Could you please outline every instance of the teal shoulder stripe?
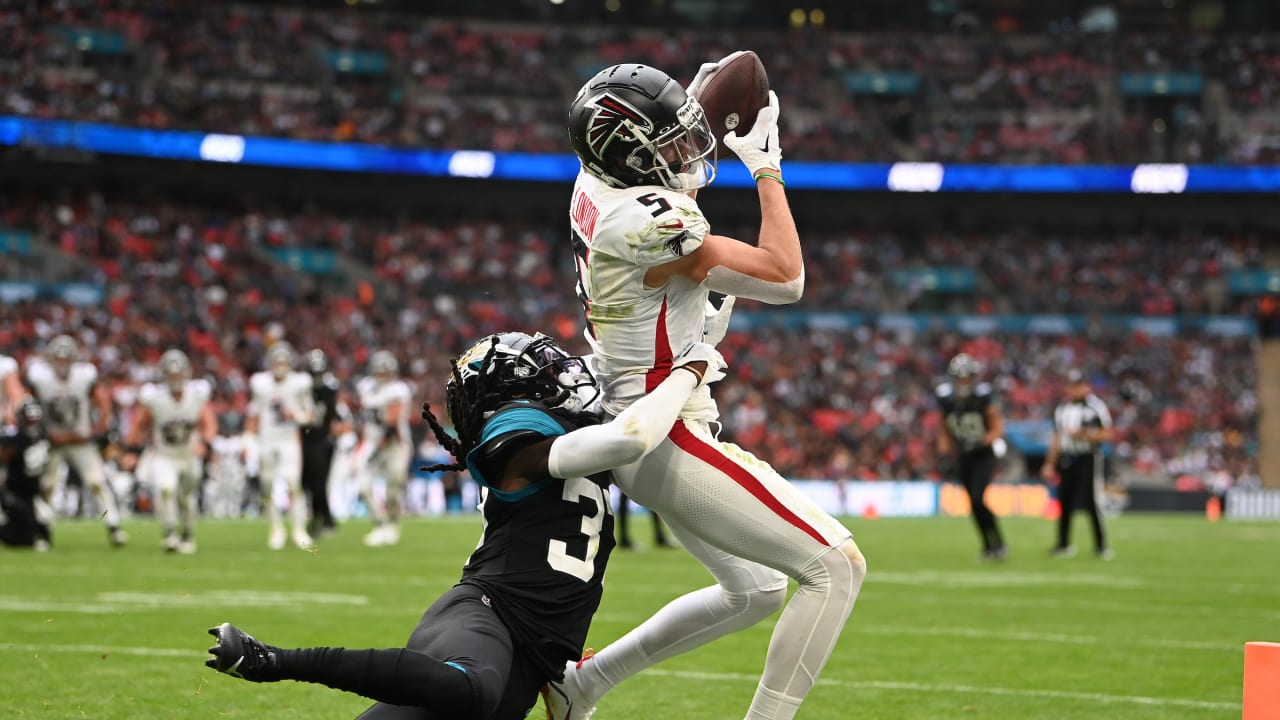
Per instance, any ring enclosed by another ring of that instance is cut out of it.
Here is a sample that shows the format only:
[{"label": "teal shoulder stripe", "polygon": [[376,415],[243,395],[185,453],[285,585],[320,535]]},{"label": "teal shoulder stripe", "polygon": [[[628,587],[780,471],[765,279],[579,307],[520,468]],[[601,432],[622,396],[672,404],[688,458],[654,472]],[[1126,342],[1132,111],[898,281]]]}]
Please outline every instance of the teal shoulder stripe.
[{"label": "teal shoulder stripe", "polygon": [[493,438],[506,433],[518,430],[532,430],[538,432],[546,437],[551,437],[566,434],[564,428],[545,412],[531,407],[520,407],[501,412],[495,416],[485,425],[480,442],[482,444]]}]

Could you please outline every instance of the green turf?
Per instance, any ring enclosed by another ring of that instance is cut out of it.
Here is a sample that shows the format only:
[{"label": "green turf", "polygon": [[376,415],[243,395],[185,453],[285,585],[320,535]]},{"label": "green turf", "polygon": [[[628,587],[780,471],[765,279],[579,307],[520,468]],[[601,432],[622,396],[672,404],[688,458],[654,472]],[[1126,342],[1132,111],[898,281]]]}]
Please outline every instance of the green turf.
[{"label": "green turf", "polygon": [[[849,520],[870,564],[870,576],[836,652],[799,716],[806,720],[913,718],[1156,718],[1239,718],[1244,641],[1280,639],[1280,524],[1207,523],[1196,517],[1122,517],[1112,525],[1117,560],[1102,563],[1086,552],[1068,561],[1046,557],[1052,527],[1041,520],[1006,521],[1013,557],[1000,567],[975,563],[976,540],[967,520]],[[353,718],[368,702],[318,685],[254,685],[216,674],[201,665],[209,626],[228,619],[278,645],[391,646],[401,644],[429,602],[452,584],[479,533],[474,518],[411,522],[397,548],[365,549],[358,541],[367,525],[354,522],[314,553],[266,550],[264,525],[254,522],[207,522],[200,527],[200,554],[190,557],[161,554],[155,524],[129,523],[134,543],[124,550],[109,549],[101,525],[74,522],[58,526],[56,551],[46,555],[0,549],[0,718]],[[597,716],[603,720],[742,717],[755,686],[772,625],[772,620],[639,675],[606,697]],[[675,596],[707,582],[703,570],[680,551],[617,552],[610,569],[605,597],[590,643],[600,648]]]}]

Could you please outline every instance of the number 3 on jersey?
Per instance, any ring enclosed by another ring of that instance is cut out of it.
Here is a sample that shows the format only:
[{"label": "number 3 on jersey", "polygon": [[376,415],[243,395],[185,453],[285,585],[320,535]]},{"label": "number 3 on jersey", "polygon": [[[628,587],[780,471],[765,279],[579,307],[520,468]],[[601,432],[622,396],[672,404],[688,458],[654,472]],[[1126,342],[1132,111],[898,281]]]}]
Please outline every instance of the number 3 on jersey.
[{"label": "number 3 on jersey", "polygon": [[599,549],[600,536],[605,516],[611,513],[607,491],[584,477],[564,480],[562,500],[579,506],[581,498],[595,502],[596,508],[594,514],[582,516],[580,531],[587,539],[585,557],[581,559],[568,554],[568,544],[561,540],[550,539],[547,561],[553,569],[573,576],[585,582],[591,582],[595,572],[595,559]]}]

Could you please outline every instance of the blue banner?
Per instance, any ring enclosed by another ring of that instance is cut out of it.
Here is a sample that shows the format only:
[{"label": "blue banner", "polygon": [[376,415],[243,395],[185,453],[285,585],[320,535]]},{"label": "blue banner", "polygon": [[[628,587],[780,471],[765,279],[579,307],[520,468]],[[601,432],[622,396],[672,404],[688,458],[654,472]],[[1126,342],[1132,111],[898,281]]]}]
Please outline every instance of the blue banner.
[{"label": "blue banner", "polygon": [[271,248],[266,251],[273,256],[276,261],[300,272],[323,275],[335,273],[337,266],[336,254],[333,250],[321,248]]},{"label": "blue banner", "polygon": [[1251,317],[1193,315],[1161,316],[1105,315],[1101,316],[1069,315],[987,315],[888,313],[884,314],[798,311],[794,310],[738,310],[731,318],[731,329],[745,332],[762,326],[797,331],[850,331],[869,325],[884,330],[915,332],[946,331],[971,336],[984,336],[994,334],[1015,334],[1062,335],[1082,333],[1092,329],[1115,333],[1139,333],[1150,336],[1167,337],[1189,331],[1229,337],[1247,337],[1257,335],[1257,323]]},{"label": "blue banner", "polygon": [[30,255],[31,240],[31,236],[29,232],[24,231],[8,230],[0,229],[0,254],[26,255]]},{"label": "blue banner", "polygon": [[[90,152],[155,158],[336,171],[571,183],[580,168],[576,156],[565,154],[502,153],[483,150],[424,150],[352,143],[333,143],[253,136],[139,129],[95,123],[0,116],[0,144],[72,148]],[[946,165],[935,163],[850,163],[788,162],[784,170],[788,186],[794,189],[912,192],[1098,193],[1280,193],[1280,166],[1243,167],[1148,164],[1133,166],[1098,166]],[[753,180],[739,161],[726,158],[720,164],[717,187],[753,187]]]},{"label": "blue banner", "polygon": [[1122,94],[1132,96],[1199,96],[1203,91],[1204,83],[1203,76],[1197,72],[1170,72],[1168,73],[1120,73],[1119,78],[1119,87]]},{"label": "blue banner", "polygon": [[344,50],[323,50],[320,54],[326,65],[332,70],[340,73],[360,75],[387,75],[389,67],[389,61],[386,54],[378,51]]},{"label": "blue banner", "polygon": [[900,288],[916,288],[936,292],[971,292],[976,289],[976,273],[970,268],[940,268],[919,268],[895,271],[891,275],[894,285]]},{"label": "blue banner", "polygon": [[843,83],[846,89],[855,94],[911,95],[918,89],[920,82],[919,76],[915,72],[909,71],[874,72],[848,71],[843,74]]},{"label": "blue banner", "polygon": [[1231,293],[1242,295],[1256,295],[1280,293],[1280,270],[1251,269],[1253,270],[1233,270],[1228,273],[1228,286]]},{"label": "blue banner", "polygon": [[10,282],[0,282],[0,303],[10,304],[18,302],[40,300],[65,302],[70,304],[85,306],[100,305],[106,297],[102,286],[91,283],[78,283]]}]

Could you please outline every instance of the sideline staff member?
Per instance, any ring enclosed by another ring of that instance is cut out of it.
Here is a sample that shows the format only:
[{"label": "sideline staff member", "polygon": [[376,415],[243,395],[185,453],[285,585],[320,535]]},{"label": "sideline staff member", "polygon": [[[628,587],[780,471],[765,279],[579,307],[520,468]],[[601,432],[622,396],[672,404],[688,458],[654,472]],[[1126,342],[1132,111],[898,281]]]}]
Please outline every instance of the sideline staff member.
[{"label": "sideline staff member", "polygon": [[1112,440],[1114,435],[1110,413],[1103,402],[1093,393],[1082,371],[1073,368],[1067,375],[1067,399],[1054,409],[1054,430],[1048,454],[1041,470],[1042,477],[1051,483],[1055,474],[1059,476],[1058,496],[1061,507],[1057,543],[1052,554],[1059,557],[1070,557],[1076,553],[1070,541],[1070,527],[1073,512],[1078,508],[1089,510],[1094,531],[1095,551],[1101,559],[1110,559],[1113,555],[1106,542],[1099,506],[1098,497],[1102,490],[1102,467],[1101,444]]}]

